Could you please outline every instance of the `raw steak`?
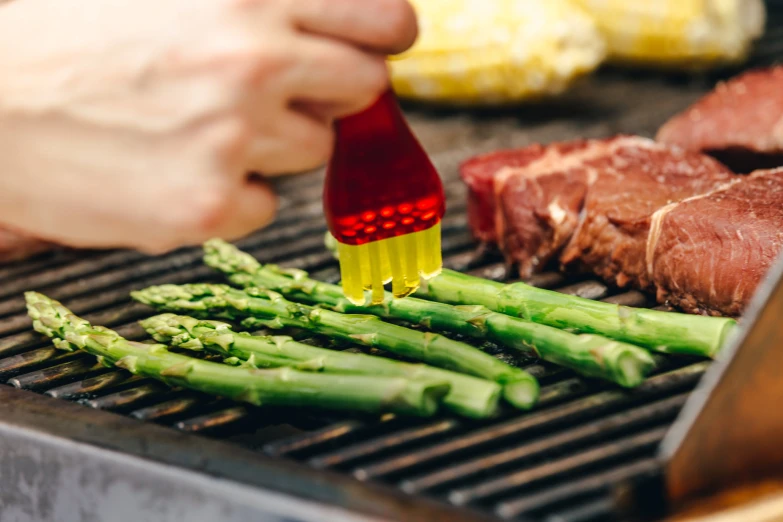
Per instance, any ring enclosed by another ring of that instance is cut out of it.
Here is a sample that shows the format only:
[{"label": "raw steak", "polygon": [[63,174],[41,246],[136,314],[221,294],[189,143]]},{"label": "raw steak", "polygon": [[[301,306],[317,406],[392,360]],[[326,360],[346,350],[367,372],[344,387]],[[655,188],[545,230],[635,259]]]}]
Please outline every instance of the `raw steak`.
[{"label": "raw steak", "polygon": [[605,140],[582,141],[578,147],[545,146],[536,159],[523,166],[500,168],[489,179],[495,192],[496,226],[500,245],[509,259],[520,264],[523,277],[543,268],[548,259],[558,259],[567,271],[590,271],[618,286],[631,286],[655,292],[660,302],[667,302],[689,312],[737,316],[744,310],[758,285],[783,246],[783,168],[739,177],[710,156],[636,137],[618,137]]},{"label": "raw steak", "polygon": [[648,247],[648,271],[652,273],[659,302],[668,302],[688,312],[738,316],[749,302],[759,284],[783,248],[783,169],[756,172],[707,194],[665,207],[656,213]]},{"label": "raw steak", "polygon": [[582,219],[560,258],[562,265],[568,269],[588,270],[621,287],[631,285],[643,289],[650,289],[651,283],[646,264],[646,242],[653,214],[664,205],[708,192],[724,184],[734,176],[732,172],[713,159],[701,154],[659,144],[635,145],[618,147],[611,153],[586,162],[585,167],[596,177],[590,186],[582,208]]},{"label": "raw steak", "polygon": [[[731,175],[730,171],[709,157],[656,143],[649,139],[633,136],[618,136],[600,140],[581,140],[527,148],[474,158],[463,165],[462,173],[470,188],[469,201],[477,202],[469,219],[475,235],[486,241],[496,241],[509,261],[517,265],[520,277],[527,278],[544,267],[568,244],[563,260],[570,269],[590,269],[624,287],[636,275],[639,284],[647,286],[649,282],[644,273],[644,255],[632,258],[623,251],[632,247],[629,243],[644,241],[650,215],[662,205],[706,191],[723,182]],[[640,191],[652,191],[652,199],[639,198]],[[502,160],[510,158],[515,165],[503,165]]]},{"label": "raw steak", "polygon": [[498,171],[505,167],[524,166],[538,158],[543,154],[545,149],[538,143],[525,148],[502,150],[473,157],[469,159],[460,165],[460,174],[468,189],[467,213],[469,225],[475,238],[482,242],[493,243],[497,240],[495,228],[495,215],[496,209],[494,191],[494,178]]},{"label": "raw steak", "polygon": [[737,172],[749,172],[758,168],[769,168],[783,165],[783,65],[772,68],[750,71],[719,85],[715,89],[682,113],[674,117],[661,127],[656,138],[660,142],[679,145],[691,150],[702,151],[715,157],[731,167]]},{"label": "raw steak", "polygon": [[496,222],[496,208],[494,182],[496,176],[503,168],[524,167],[542,158],[545,154],[558,158],[562,155],[566,155],[573,150],[577,150],[587,145],[587,140],[577,140],[573,141],[545,146],[534,144],[523,148],[502,150],[472,157],[461,164],[460,169],[461,177],[468,187],[468,196],[467,209],[469,225],[475,238],[483,242],[492,243],[497,242]]},{"label": "raw steak", "polygon": [[594,160],[612,155],[619,147],[655,147],[654,141],[637,137],[619,136],[614,138],[549,145],[540,157],[526,166],[500,169],[494,178],[495,200],[497,204],[495,224],[498,243],[510,262],[518,266],[520,277],[527,278],[544,267],[567,243],[577,226],[585,197],[600,172],[590,167]]}]

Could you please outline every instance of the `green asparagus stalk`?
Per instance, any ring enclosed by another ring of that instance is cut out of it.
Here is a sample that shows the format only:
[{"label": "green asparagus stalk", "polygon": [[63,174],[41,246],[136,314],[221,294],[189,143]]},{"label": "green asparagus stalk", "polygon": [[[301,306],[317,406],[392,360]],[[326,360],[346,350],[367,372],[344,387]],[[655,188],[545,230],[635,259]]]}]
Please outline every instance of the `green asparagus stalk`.
[{"label": "green asparagus stalk", "polygon": [[622,341],[633,343],[659,352],[701,356],[714,358],[736,326],[737,322],[729,318],[703,316],[627,307],[604,302],[591,300],[534,287],[521,282],[506,284],[491,281],[449,270],[443,270],[441,274],[422,285],[417,295],[440,302],[480,304],[494,311],[542,324],[583,333],[596,333]]},{"label": "green asparagus stalk", "polygon": [[632,387],[641,383],[654,366],[654,360],[648,352],[638,347],[596,335],[577,335],[555,328],[493,312],[482,306],[455,306],[414,298],[396,299],[388,292],[383,304],[362,306],[356,305],[345,299],[340,286],[319,282],[309,278],[306,272],[300,270],[282,269],[273,265],[262,265],[250,255],[221,240],[211,240],[205,244],[205,263],[227,274],[231,282],[245,288],[260,287],[280,292],[293,300],[325,305],[338,312],[370,314],[385,318],[399,319],[438,331],[452,332],[477,339],[487,339],[572,369],[584,375],[606,379],[626,387]]},{"label": "green asparagus stalk", "polygon": [[253,365],[274,367],[287,366],[302,370],[398,377],[413,379],[429,379],[448,382],[452,388],[443,400],[443,405],[455,413],[474,418],[488,417],[496,411],[501,388],[494,382],[421,364],[411,364],[369,355],[344,352],[320,348],[297,342],[286,336],[254,336],[244,332],[234,332],[229,324],[225,323],[172,314],[162,314],[140,321],[141,326],[157,341],[177,347],[193,350],[206,350],[224,357],[248,362]]},{"label": "green asparagus stalk", "polygon": [[[738,323],[731,318],[711,317],[628,307],[571,296],[531,286],[521,282],[504,284],[445,269],[440,275],[425,282],[415,295],[425,299],[457,305],[482,305],[493,311],[578,333],[591,333],[634,344],[663,353],[690,355],[713,358],[717,355]],[[327,231],[326,247],[337,254],[332,247],[334,240]]]},{"label": "green asparagus stalk", "polygon": [[171,352],[162,344],[153,345],[129,341],[110,329],[92,326],[89,322],[74,315],[58,302],[38,293],[29,292],[24,295],[35,330],[54,339],[58,348],[70,351],[80,349],[98,357],[103,364],[125,369],[134,374],[160,380],[170,385],[184,387],[258,405],[308,406],[361,411],[373,413],[387,411],[424,416],[435,414],[441,400],[449,390],[449,383],[443,380],[351,375],[337,375],[297,371],[286,367],[270,370],[233,367],[225,364],[206,361]]},{"label": "green asparagus stalk", "polygon": [[528,409],[534,405],[538,395],[538,383],[529,373],[507,364],[469,345],[432,333],[418,331],[383,322],[375,316],[343,314],[287,301],[278,293],[256,288],[238,290],[225,285],[203,284],[165,285],[145,289],[130,294],[138,301],[166,311],[204,317],[234,319],[245,318],[244,326],[264,325],[273,328],[296,327],[348,341],[382,349],[440,367],[495,381],[501,385],[504,399],[518,408]]}]

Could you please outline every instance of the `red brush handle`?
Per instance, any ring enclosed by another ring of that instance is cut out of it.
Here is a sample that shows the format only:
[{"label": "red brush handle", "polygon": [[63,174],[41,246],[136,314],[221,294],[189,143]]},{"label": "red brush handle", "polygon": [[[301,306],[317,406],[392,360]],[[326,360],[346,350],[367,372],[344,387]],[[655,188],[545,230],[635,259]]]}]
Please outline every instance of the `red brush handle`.
[{"label": "red brush handle", "polygon": [[445,213],[445,201],[441,180],[425,152],[408,126],[392,91],[388,90],[371,107],[360,113],[335,122],[336,138],[332,157],[327,168],[324,192],[324,209],[329,228],[337,240],[345,244],[355,245],[424,230],[436,224]]}]

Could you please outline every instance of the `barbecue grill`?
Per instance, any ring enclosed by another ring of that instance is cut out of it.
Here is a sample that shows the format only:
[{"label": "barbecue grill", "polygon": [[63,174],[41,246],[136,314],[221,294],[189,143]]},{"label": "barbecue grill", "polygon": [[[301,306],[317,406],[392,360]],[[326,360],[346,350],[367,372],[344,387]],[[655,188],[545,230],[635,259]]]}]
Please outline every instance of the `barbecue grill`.
[{"label": "barbecue grill", "polygon": [[[504,411],[498,419],[476,421],[446,416],[423,420],[386,415],[381,418],[241,405],[132,376],[123,370],[103,368],[85,353],[62,353],[31,329],[21,293],[35,288],[60,301],[95,324],[110,326],[129,339],[145,339],[135,321],[152,313],[129,299],[129,291],[155,284],[222,280],[201,262],[201,249],[182,249],[154,258],[130,251],[52,253],[0,268],[0,383],[0,494],[0,521],[230,521],[503,520],[580,521],[622,519],[614,493],[622,483],[650,483],[662,472],[656,454],[660,442],[710,363],[681,357],[670,358],[646,383],[628,392],[536,360],[514,359],[542,382],[540,403],[532,412]],[[652,137],[661,123],[736,70],[693,78],[606,70],[588,80],[570,96],[547,107],[462,113],[408,107],[411,123],[443,177],[450,208],[443,222],[444,263],[449,267],[499,281],[508,275],[501,257],[477,246],[467,231],[464,189],[456,174],[459,162],[473,154],[531,143],[629,132]],[[320,202],[322,171],[278,181],[282,209],[276,224],[237,243],[262,261],[309,270],[316,279],[337,281],[339,267],[322,245],[325,229]],[[533,278],[534,285],[635,307],[654,305],[650,297],[635,291],[620,291],[588,278],[570,278],[552,271]],[[769,28],[749,66],[768,64],[783,56],[783,2],[769,4]],[[486,348],[501,357],[512,356],[489,344]]]}]

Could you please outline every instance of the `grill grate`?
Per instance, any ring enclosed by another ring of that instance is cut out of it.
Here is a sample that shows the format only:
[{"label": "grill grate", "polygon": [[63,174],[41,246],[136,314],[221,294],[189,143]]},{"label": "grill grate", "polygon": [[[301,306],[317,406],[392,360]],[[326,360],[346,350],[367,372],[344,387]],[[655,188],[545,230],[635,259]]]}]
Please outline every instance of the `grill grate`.
[{"label": "grill grate", "polygon": [[[304,410],[259,409],[184,390],[173,390],[156,382],[98,366],[92,357],[77,353],[60,353],[30,329],[20,292],[35,289],[53,296],[94,323],[113,327],[132,340],[145,338],[135,321],[151,312],[127,299],[129,291],[153,284],[221,280],[200,262],[199,249],[183,249],[164,256],[149,257],[133,252],[57,252],[0,268],[0,382],[63,400],[206,437],[218,438],[274,457],[352,476],[357,481],[389,484],[409,494],[481,510],[498,518],[574,521],[606,519],[613,509],[608,492],[612,483],[657,471],[653,452],[708,363],[682,358],[665,359],[659,373],[630,393],[544,363],[516,358],[491,345],[485,348],[520,364],[542,380],[541,403],[533,412],[503,411],[499,418],[480,422],[448,417],[429,419],[343,417]],[[548,110],[563,117],[542,117],[533,108],[516,112],[466,114],[411,112],[411,121],[442,175],[450,206],[442,227],[445,265],[496,280],[506,277],[503,262],[490,251],[477,250],[465,227],[464,190],[455,173],[460,160],[480,152],[528,143],[623,132],[651,135],[667,116],[681,109],[710,87],[713,77],[698,81],[655,77],[629,77],[612,70],[588,81],[576,97]],[[280,180],[281,216],[272,227],[237,243],[263,261],[307,269],[318,279],[337,281],[338,268],[323,247],[324,224],[321,217],[320,190],[321,172]],[[650,306],[649,297],[635,291],[620,292],[597,281],[567,279],[560,273],[536,275],[532,284],[573,294],[633,306]],[[768,38],[760,44],[755,63],[767,63],[783,53],[783,32],[777,22],[783,19],[783,7],[772,7]]]}]

